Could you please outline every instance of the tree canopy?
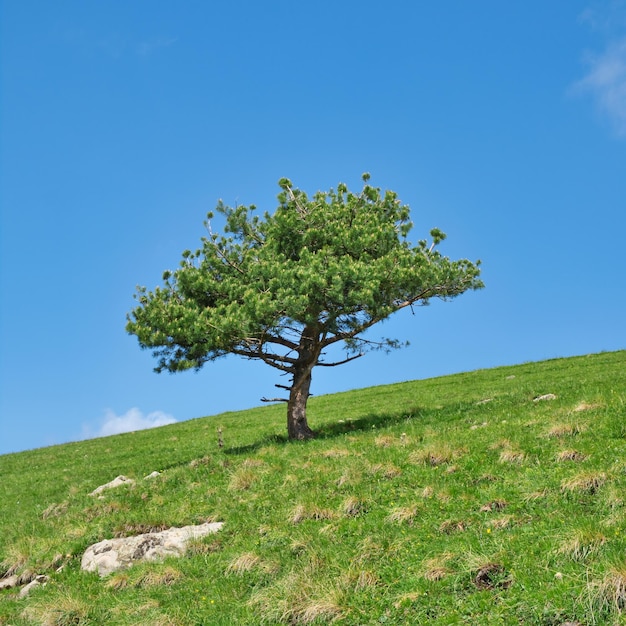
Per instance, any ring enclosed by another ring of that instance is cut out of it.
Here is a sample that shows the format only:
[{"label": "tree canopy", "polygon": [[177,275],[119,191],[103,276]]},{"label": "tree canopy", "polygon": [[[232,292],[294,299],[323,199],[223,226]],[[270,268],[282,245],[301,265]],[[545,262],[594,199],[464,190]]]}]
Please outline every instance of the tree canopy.
[{"label": "tree canopy", "polygon": [[[141,347],[151,349],[158,360],[156,371],[178,371],[196,368],[229,354],[260,360],[290,376],[290,385],[276,385],[288,390],[288,431],[290,438],[303,439],[314,435],[306,420],[306,402],[310,394],[311,372],[315,366],[336,366],[361,356],[373,348],[396,348],[400,343],[394,339],[375,341],[364,337],[363,332],[402,308],[428,303],[431,298],[451,299],[471,289],[481,288],[479,262],[449,259],[436,249],[446,235],[436,228],[430,231],[431,242],[423,238],[414,245],[407,239],[412,226],[409,207],[400,202],[395,192],[370,186],[368,173],[363,175],[364,186],[359,193],[350,192],[345,184],[309,197],[284,177],[279,182],[278,206],[273,214],[257,215],[255,205],[228,207],[220,201],[216,209],[225,219],[224,235],[212,232],[211,225],[214,214],[209,212],[199,250],[183,252],[179,268],[163,273],[163,284],[151,291],[139,286],[135,297],[138,303],[128,316],[126,330],[137,337]],[[326,361],[325,350],[336,343],[346,347],[345,359]]]}]

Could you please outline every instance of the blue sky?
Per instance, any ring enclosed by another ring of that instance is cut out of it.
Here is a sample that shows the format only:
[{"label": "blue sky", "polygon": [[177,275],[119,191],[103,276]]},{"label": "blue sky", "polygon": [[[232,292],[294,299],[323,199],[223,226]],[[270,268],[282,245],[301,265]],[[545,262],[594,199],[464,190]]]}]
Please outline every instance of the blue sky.
[{"label": "blue sky", "polygon": [[0,454],[256,406],[281,378],[267,366],[230,357],[207,366],[200,373],[155,374],[153,358],[123,331],[136,285],[157,286],[165,269],[177,267],[182,250],[195,247],[203,233],[203,219],[219,200],[273,210],[281,176],[310,193],[345,183],[358,188],[362,171],[370,171],[372,184],[394,190],[411,206],[415,240],[437,226],[449,235],[440,250],[449,256],[482,260],[485,289],[411,312],[403,311],[382,326],[381,334],[410,340],[410,347],[387,355],[375,353],[341,367],[314,372],[312,392],[318,394],[508,364],[626,348],[626,306],[626,2],[609,0],[388,2],[202,2],[5,0],[2,5],[1,179],[1,342]]}]

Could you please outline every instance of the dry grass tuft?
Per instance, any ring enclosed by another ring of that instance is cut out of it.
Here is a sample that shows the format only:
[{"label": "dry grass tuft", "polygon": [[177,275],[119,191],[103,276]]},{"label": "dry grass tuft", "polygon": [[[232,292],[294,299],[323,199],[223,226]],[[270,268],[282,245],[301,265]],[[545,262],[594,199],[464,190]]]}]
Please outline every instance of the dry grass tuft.
[{"label": "dry grass tuft", "polygon": [[374,587],[379,583],[379,578],[372,572],[367,570],[365,571],[360,571],[357,578],[354,586],[357,591]]},{"label": "dry grass tuft", "polygon": [[350,569],[347,573],[342,576],[342,587],[356,591],[360,591],[373,588],[378,585],[380,581],[378,576],[370,570]]},{"label": "dry grass tuft", "polygon": [[581,492],[586,492],[592,494],[596,493],[599,488],[606,483],[607,477],[604,472],[592,471],[585,472],[582,472],[561,482],[561,486],[562,490],[572,492],[576,491]]},{"label": "dry grass tuft", "polygon": [[439,532],[446,534],[451,534],[457,532],[464,532],[469,525],[466,521],[460,520],[456,520],[448,519],[441,523],[439,527]]},{"label": "dry grass tuft", "polygon": [[319,565],[314,563],[302,569],[294,570],[282,578],[269,585],[254,592],[248,604],[259,613],[259,623],[276,623],[289,624],[293,626],[306,625],[317,623],[332,623],[345,616],[345,610],[341,604],[345,593],[340,587],[324,587],[317,584],[319,577],[317,572]]},{"label": "dry grass tuft", "polygon": [[412,524],[415,519],[417,515],[417,506],[415,505],[405,507],[400,507],[396,508],[387,516],[386,521],[394,523],[403,523]]},{"label": "dry grass tuft", "polygon": [[544,489],[528,493],[524,497],[523,495],[522,501],[525,503],[531,502],[547,497],[549,493],[549,489],[545,488]]},{"label": "dry grass tuft", "polygon": [[15,574],[27,564],[28,556],[14,547],[9,549],[9,553],[0,563],[0,578],[3,578],[11,576]]},{"label": "dry grass tuft", "polygon": [[375,444],[377,447],[388,448],[396,443],[396,437],[389,435],[380,435],[375,438]]},{"label": "dry grass tuft", "polygon": [[113,501],[102,504],[102,503],[86,507],[83,511],[85,515],[86,521],[91,521],[98,518],[119,512],[131,510],[129,506],[117,501]]},{"label": "dry grass tuft", "polygon": [[610,569],[601,581],[588,583],[588,591],[592,605],[599,612],[614,612],[621,613],[626,607],[626,565],[620,565]]},{"label": "dry grass tuft", "polygon": [[427,499],[433,496],[434,494],[434,488],[431,486],[427,486],[421,491],[420,495],[422,498]]},{"label": "dry grass tuft", "polygon": [[192,460],[189,464],[189,466],[193,469],[195,469],[199,467],[205,465],[203,466],[209,465],[211,461],[211,457],[207,456],[204,456],[204,457],[197,459]]},{"label": "dry grass tuft", "polygon": [[379,475],[388,480],[395,478],[401,475],[402,471],[397,466],[392,463],[380,463],[373,465],[370,469],[370,473],[374,475]]},{"label": "dry grass tuft", "polygon": [[230,573],[240,575],[253,570],[259,566],[261,562],[261,558],[257,555],[249,552],[243,554],[231,561],[226,570],[227,573]]},{"label": "dry grass tuft", "polygon": [[444,444],[437,446],[433,446],[412,452],[409,456],[409,462],[415,464],[426,464],[434,467],[449,463],[458,458],[466,451],[462,450],[455,450]]},{"label": "dry grass tuft", "polygon": [[570,537],[561,543],[561,545],[557,548],[556,553],[567,557],[575,561],[582,561],[595,552],[606,543],[607,539],[600,531],[585,529],[583,530],[578,530]]},{"label": "dry grass tuft", "polygon": [[64,503],[53,504],[49,505],[42,513],[42,517],[44,520],[48,519],[52,517],[59,517],[65,514],[69,506],[69,502],[62,502]]},{"label": "dry grass tuft", "polygon": [[450,574],[451,572],[447,565],[448,561],[454,556],[450,553],[447,552],[423,561],[423,570],[422,575],[426,580],[433,581],[441,580]]},{"label": "dry grass tuft", "polygon": [[152,569],[138,573],[132,572],[119,572],[110,577],[105,585],[112,590],[120,590],[131,586],[144,588],[148,588],[170,586],[182,579],[183,575],[178,569],[170,566],[166,566],[160,568]]},{"label": "dry grass tuft", "polygon": [[511,585],[512,581],[505,569],[501,564],[490,562],[481,566],[475,574],[473,581],[478,589],[506,589]]},{"label": "dry grass tuft", "polygon": [[521,451],[512,449],[505,449],[500,453],[499,460],[502,463],[512,463],[517,464],[522,463],[525,459],[525,453]]},{"label": "dry grass tuft", "polygon": [[399,609],[404,605],[408,603],[411,604],[415,602],[421,598],[424,595],[418,591],[414,592],[405,593],[397,597],[397,599],[394,603],[394,608]]},{"label": "dry grass tuft", "polygon": [[81,626],[94,623],[89,614],[90,605],[86,602],[77,599],[70,596],[55,598],[54,606],[50,606],[38,604],[30,604],[22,613],[22,617],[31,622],[44,626]]},{"label": "dry grass tuft", "polygon": [[509,527],[514,519],[514,516],[510,515],[504,515],[497,518],[490,520],[490,527],[494,529],[498,530]]},{"label": "dry grass tuft", "polygon": [[513,446],[512,442],[508,439],[504,438],[505,439],[500,439],[496,441],[489,446],[489,449],[494,450],[511,449]]},{"label": "dry grass tuft", "polygon": [[452,500],[452,496],[447,492],[445,491],[440,491],[442,492],[438,492],[436,496],[437,500],[443,504],[447,504]]},{"label": "dry grass tuft", "polygon": [[135,586],[144,588],[148,588],[170,586],[174,584],[183,578],[183,573],[179,570],[170,566],[165,566],[165,567],[144,572],[135,582]]},{"label": "dry grass tuft", "polygon": [[130,577],[127,572],[119,572],[114,574],[108,579],[106,583],[106,587],[117,591],[123,589],[127,587],[131,584]]},{"label": "dry grass tuft", "polygon": [[504,509],[509,504],[505,500],[501,499],[496,499],[480,507],[480,512],[487,512],[500,511]]},{"label": "dry grass tuft", "polygon": [[322,457],[327,458],[339,458],[349,456],[350,452],[346,449],[342,448],[334,448],[325,451],[322,453]]},{"label": "dry grass tuft", "polygon": [[252,469],[245,467],[241,467],[232,474],[227,488],[231,491],[244,491],[250,489],[258,477],[258,474]]},{"label": "dry grass tuft", "polygon": [[498,477],[493,475],[494,474],[485,473],[473,480],[472,483],[473,484],[490,483],[495,482],[499,480]]},{"label": "dry grass tuft", "polygon": [[373,537],[367,536],[358,546],[355,558],[353,563],[362,563],[371,560],[376,560],[386,553],[385,547],[376,541]]},{"label": "dry grass tuft", "polygon": [[303,505],[297,505],[293,510],[289,520],[294,525],[306,520],[313,520],[317,521],[326,520],[332,520],[337,518],[337,514],[330,509],[320,507],[313,505],[306,507]]},{"label": "dry grass tuft", "polygon": [[573,412],[577,412],[576,413],[600,408],[603,406],[599,403],[588,403],[583,401],[578,404],[573,410]]},{"label": "dry grass tuft", "polygon": [[327,623],[331,623],[341,618],[343,613],[342,607],[332,598],[323,598],[311,601],[303,605],[300,611],[296,612],[294,615],[295,620],[289,623],[308,625],[318,621]]},{"label": "dry grass tuft", "polygon": [[572,449],[567,449],[559,452],[556,457],[556,460],[560,462],[567,461],[580,462],[585,460],[588,458],[587,455]]},{"label": "dry grass tuft", "polygon": [[437,581],[441,580],[450,574],[450,570],[444,567],[435,567],[425,571],[422,576],[429,581]]},{"label": "dry grass tuft", "polygon": [[190,540],[186,545],[186,551],[188,555],[203,555],[212,554],[221,551],[223,548],[223,539],[213,538],[207,541],[207,537]]},{"label": "dry grass tuft", "polygon": [[363,502],[354,496],[351,496],[345,499],[342,505],[342,509],[344,514],[350,516],[355,517],[365,512],[365,506]]},{"label": "dry grass tuft", "polygon": [[297,505],[292,512],[291,517],[290,515],[289,521],[293,524],[297,524],[307,519],[306,510],[303,505]]},{"label": "dry grass tuft", "polygon": [[547,432],[546,436],[550,438],[557,438],[572,437],[584,432],[585,428],[584,426],[578,424],[566,423],[554,424]]},{"label": "dry grass tuft", "polygon": [[266,462],[260,459],[247,458],[242,462],[242,467],[250,469],[255,468],[259,468],[267,466]]},{"label": "dry grass tuft", "polygon": [[300,555],[304,554],[307,550],[309,546],[308,546],[307,542],[301,539],[293,539],[290,544],[290,551],[295,555]]},{"label": "dry grass tuft", "polygon": [[346,485],[353,486],[360,484],[363,478],[362,474],[360,472],[353,469],[347,468],[343,472],[340,478],[336,480],[336,485],[339,487]]}]

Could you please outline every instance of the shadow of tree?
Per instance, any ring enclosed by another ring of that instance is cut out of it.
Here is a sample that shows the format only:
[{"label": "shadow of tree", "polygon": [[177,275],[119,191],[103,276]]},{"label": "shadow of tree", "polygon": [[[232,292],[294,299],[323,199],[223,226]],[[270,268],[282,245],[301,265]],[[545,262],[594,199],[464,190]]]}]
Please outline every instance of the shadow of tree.
[{"label": "shadow of tree", "polygon": [[[396,413],[372,413],[353,419],[339,420],[335,422],[325,424],[315,431],[315,439],[330,439],[342,436],[348,433],[362,432],[387,427],[420,417],[425,413],[425,409],[418,407],[412,407],[411,409]],[[227,455],[241,455],[253,452],[266,445],[275,444],[294,444],[299,445],[306,444],[306,441],[290,441],[286,435],[271,434],[251,444],[230,447],[224,448],[223,453]]]},{"label": "shadow of tree", "polygon": [[266,445],[275,444],[284,444],[289,442],[287,436],[274,434],[265,437],[252,444],[228,447],[223,449],[223,453],[227,455],[241,455],[253,452]]},{"label": "shadow of tree", "polygon": [[408,411],[404,411],[395,413],[372,413],[353,419],[342,420],[324,425],[316,432],[317,439],[326,439],[341,436],[353,432],[362,432],[386,427],[405,422],[419,417],[423,414],[424,410],[418,407],[414,407]]}]

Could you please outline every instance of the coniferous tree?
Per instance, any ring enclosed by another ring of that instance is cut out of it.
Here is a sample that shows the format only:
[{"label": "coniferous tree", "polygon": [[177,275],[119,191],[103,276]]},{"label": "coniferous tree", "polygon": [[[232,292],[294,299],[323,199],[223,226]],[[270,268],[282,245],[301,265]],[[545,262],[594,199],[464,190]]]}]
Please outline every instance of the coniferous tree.
[{"label": "coniferous tree", "polygon": [[[276,385],[286,390],[288,437],[303,440],[314,435],[306,419],[306,406],[310,391],[312,370],[316,366],[336,366],[360,357],[371,348],[398,348],[398,340],[386,339],[375,341],[363,338],[363,332],[400,309],[426,303],[432,298],[450,299],[472,289],[481,288],[479,262],[473,263],[465,259],[452,261],[435,248],[446,236],[436,228],[430,231],[432,241],[420,240],[413,246],[407,239],[411,227],[409,207],[400,202],[396,193],[369,186],[369,174],[363,174],[364,186],[359,193],[351,193],[344,183],[310,198],[287,179],[279,180],[278,206],[275,213],[257,217],[254,205],[232,208],[219,203],[216,210],[225,217],[225,235],[211,232],[212,212],[205,223],[209,232],[196,252],[184,251],[179,269],[163,273],[164,284],[151,291],[139,286],[136,296],[138,304],[128,315],[127,332],[136,335],[142,348],[151,348],[158,361],[156,371],[175,372],[201,366],[229,354],[258,359],[290,376],[290,385]],[[330,362],[325,360],[325,350],[334,344],[342,344],[346,350],[345,358]]]}]

